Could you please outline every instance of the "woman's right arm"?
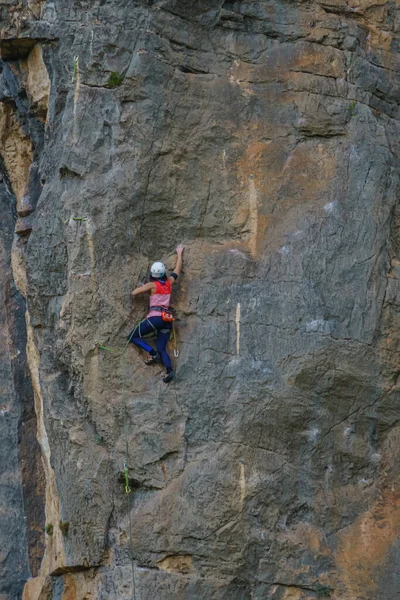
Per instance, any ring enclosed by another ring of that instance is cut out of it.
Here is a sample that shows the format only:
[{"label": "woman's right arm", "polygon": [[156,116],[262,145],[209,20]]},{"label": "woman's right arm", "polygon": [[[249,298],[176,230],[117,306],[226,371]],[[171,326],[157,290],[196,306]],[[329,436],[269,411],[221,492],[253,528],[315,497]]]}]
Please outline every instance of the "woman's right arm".
[{"label": "woman's right arm", "polygon": [[[167,279],[173,284],[174,283],[175,283],[177,277],[180,274],[182,266],[182,256],[184,248],[185,247],[181,244],[176,248],[177,256],[177,260],[175,268],[172,275]],[[176,277],[173,277],[175,273]]]},{"label": "woman's right arm", "polygon": [[132,296],[134,296],[134,297],[140,294],[150,291],[150,292],[155,290],[156,288],[155,284],[153,282],[149,282],[149,283],[143,285],[137,288],[132,292]]}]

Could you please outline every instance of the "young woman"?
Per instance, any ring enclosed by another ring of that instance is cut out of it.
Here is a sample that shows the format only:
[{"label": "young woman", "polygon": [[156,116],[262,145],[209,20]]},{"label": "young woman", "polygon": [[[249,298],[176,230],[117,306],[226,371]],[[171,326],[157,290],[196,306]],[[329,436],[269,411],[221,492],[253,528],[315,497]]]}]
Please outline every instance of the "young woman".
[{"label": "young woman", "polygon": [[[150,271],[151,273],[150,282],[135,289],[132,293],[133,297],[146,292],[150,292],[150,311],[147,316],[129,335],[129,339],[132,343],[148,352],[149,356],[145,363],[147,365],[151,365],[157,362],[161,361],[166,369],[166,375],[163,379],[164,383],[169,383],[173,379],[174,375],[170,358],[166,350],[167,343],[169,339],[173,323],[164,321],[161,315],[163,310],[168,310],[170,302],[171,288],[176,281],[180,273],[182,266],[182,261],[183,245],[179,245],[176,250],[177,254],[177,260],[175,268],[169,277],[167,277],[165,264],[158,262],[153,264]],[[154,331],[157,331],[157,336],[156,351],[141,338]]]}]

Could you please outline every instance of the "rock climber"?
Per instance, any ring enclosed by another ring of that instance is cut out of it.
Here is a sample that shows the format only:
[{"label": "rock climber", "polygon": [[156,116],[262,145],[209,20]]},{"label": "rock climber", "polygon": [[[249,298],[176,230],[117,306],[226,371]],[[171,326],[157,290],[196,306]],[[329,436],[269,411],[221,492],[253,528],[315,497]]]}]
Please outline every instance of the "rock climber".
[{"label": "rock climber", "polygon": [[[145,319],[139,323],[129,336],[130,342],[143,349],[149,353],[149,358],[145,362],[146,365],[151,365],[161,361],[166,369],[166,374],[162,381],[167,384],[174,378],[174,373],[170,357],[166,350],[172,327],[172,316],[169,312],[170,298],[172,286],[176,281],[181,271],[182,263],[183,245],[179,245],[176,249],[177,255],[177,260],[175,268],[169,277],[166,274],[166,266],[161,262],[156,262],[151,266],[150,273],[150,282],[143,285],[135,289],[132,293],[133,297],[146,292],[150,292],[150,311]],[[141,338],[155,331],[157,334],[156,351]]]}]

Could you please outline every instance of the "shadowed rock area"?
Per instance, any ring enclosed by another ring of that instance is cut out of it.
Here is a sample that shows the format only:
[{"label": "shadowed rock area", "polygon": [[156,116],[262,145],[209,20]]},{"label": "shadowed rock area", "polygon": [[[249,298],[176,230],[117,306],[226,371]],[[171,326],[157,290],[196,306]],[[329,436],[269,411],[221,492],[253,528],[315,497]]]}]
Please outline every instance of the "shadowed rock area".
[{"label": "shadowed rock area", "polygon": [[[398,206],[400,167],[400,10],[393,0],[312,0],[301,2],[278,0],[68,0],[0,0],[0,151],[3,182],[0,186],[0,278],[6,311],[0,307],[0,334],[4,339],[0,384],[13,416],[0,415],[0,473],[7,468],[8,490],[0,489],[0,600],[387,600],[399,595],[400,460],[400,214]],[[172,271],[175,245],[185,242],[184,266],[173,296],[179,357],[174,359],[176,378],[168,387],[161,381],[161,367],[143,365],[143,354],[125,342],[129,331],[146,313],[147,297],[131,298],[132,289],[147,279],[151,262],[162,259]],[[132,492],[125,495],[123,472],[126,462]]]}]

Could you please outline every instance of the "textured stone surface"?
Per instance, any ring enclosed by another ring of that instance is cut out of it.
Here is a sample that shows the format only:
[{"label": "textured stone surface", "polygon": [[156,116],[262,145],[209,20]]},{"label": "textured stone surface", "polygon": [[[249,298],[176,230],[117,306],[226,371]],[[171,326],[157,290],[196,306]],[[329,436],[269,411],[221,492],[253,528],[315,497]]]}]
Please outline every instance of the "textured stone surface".
[{"label": "textured stone surface", "polygon": [[[399,463],[400,223],[397,202],[399,191],[399,12],[394,2],[314,2],[190,0],[84,2],[51,0],[45,3],[0,3],[2,24],[1,139],[6,140],[0,151],[21,218],[31,221],[33,232],[13,243],[13,278],[27,298],[27,351],[46,486],[45,522],[52,525],[38,577],[26,567],[21,577],[32,575],[24,590],[24,600],[152,599],[173,600],[310,600],[326,596],[338,600],[391,600],[398,595]],[[130,346],[121,360],[118,353],[134,323],[145,313],[146,298],[131,303],[130,290],[145,278],[152,260],[161,259],[173,268],[175,243],[185,241],[184,273],[174,294],[179,352],[176,382],[165,388],[158,368],[146,368],[138,351]],[[133,493],[126,498],[120,476],[127,459]],[[101,350],[98,341],[116,351]],[[19,553],[27,546],[20,538]]]},{"label": "textured stone surface", "polygon": [[3,179],[0,185],[0,207],[2,216],[0,222],[0,541],[0,599],[17,600],[21,598],[23,586],[30,573],[37,574],[43,554],[43,528],[44,524],[43,503],[40,497],[44,492],[44,483],[41,477],[41,465],[36,438],[36,419],[33,407],[33,395],[26,360],[25,304],[15,285],[11,272],[11,250],[15,220],[15,210],[14,201],[8,190],[7,182]]}]

